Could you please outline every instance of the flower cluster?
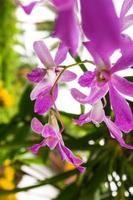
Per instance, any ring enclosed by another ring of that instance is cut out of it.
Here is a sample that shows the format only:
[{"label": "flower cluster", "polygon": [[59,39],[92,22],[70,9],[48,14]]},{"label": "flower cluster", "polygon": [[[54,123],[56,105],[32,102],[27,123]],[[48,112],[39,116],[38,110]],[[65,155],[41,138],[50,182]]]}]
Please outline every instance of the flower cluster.
[{"label": "flower cluster", "polygon": [[[94,65],[94,71],[89,70],[85,72],[79,77],[78,82],[81,87],[88,87],[88,96],[75,88],[70,89],[72,96],[81,104],[89,104],[93,107],[88,113],[82,114],[79,118],[74,120],[76,124],[81,125],[91,122],[97,125],[103,122],[107,125],[112,138],[116,139],[121,146],[128,149],[133,149],[133,146],[126,144],[123,138],[123,134],[128,133],[133,129],[133,114],[129,104],[125,98],[127,97],[133,97],[133,83],[118,75],[118,72],[133,66],[133,39],[123,32],[130,26],[133,25],[133,14],[128,14],[129,9],[133,6],[133,0],[124,0],[119,17],[117,14],[112,0],[52,0],[48,2],[57,10],[57,16],[55,20],[55,27],[51,37],[55,37],[59,39],[60,43],[55,58],[53,59],[47,47],[43,41],[34,41],[34,50],[43,65],[32,70],[28,77],[29,80],[36,84],[36,85],[31,94],[31,100],[35,101],[34,111],[40,115],[42,115],[49,111],[50,121],[44,125],[34,117],[31,124],[33,131],[40,135],[44,138],[40,144],[35,145],[30,149],[36,154],[41,146],[47,146],[51,149],[57,149],[59,152],[63,160],[70,162],[82,172],[83,172],[85,168],[81,166],[82,160],[74,156],[72,152],[65,146],[61,134],[64,127],[60,131],[56,117],[56,115],[63,127],[63,123],[56,105],[56,100],[58,96],[60,82],[67,82],[76,79],[77,75],[67,69],[79,63],[74,64],[64,67],[60,65],[66,58],[68,52],[74,57],[77,55],[79,46],[81,45],[86,48],[93,58],[93,61],[84,61],[80,63],[89,62]],[[23,5],[19,0],[15,0],[20,7],[29,15],[37,4],[41,5],[47,0],[33,1],[28,5]],[[109,98],[110,108],[114,114],[114,118],[112,120],[110,116],[106,116],[102,100],[106,98],[107,93],[109,94]],[[116,50],[119,50],[121,56],[115,63],[111,64],[111,57]],[[54,106],[55,113],[49,110]]]}]

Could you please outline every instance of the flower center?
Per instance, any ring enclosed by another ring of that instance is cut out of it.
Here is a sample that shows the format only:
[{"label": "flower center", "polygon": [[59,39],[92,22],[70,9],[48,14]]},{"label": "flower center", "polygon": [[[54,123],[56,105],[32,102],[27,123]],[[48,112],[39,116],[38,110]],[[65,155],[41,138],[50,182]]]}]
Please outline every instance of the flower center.
[{"label": "flower center", "polygon": [[98,71],[97,74],[97,79],[98,83],[104,83],[109,81],[110,77],[110,72],[104,69],[105,70]]}]

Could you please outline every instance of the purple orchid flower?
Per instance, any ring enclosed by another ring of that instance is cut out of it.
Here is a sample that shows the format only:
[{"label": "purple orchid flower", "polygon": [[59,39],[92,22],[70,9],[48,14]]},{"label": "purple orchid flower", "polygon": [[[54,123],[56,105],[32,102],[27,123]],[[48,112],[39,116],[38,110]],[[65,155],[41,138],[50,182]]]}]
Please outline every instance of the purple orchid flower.
[{"label": "purple orchid flower", "polygon": [[71,0],[67,1],[67,7],[66,5],[66,1],[58,1],[58,4],[57,1],[58,0],[54,1],[53,2],[57,10],[58,14],[57,18],[56,18],[54,31],[52,35],[54,37],[60,38],[61,42],[59,49],[59,54],[61,50],[64,49],[64,60],[69,50],[73,57],[75,57],[77,53],[77,50],[79,42],[79,36],[80,30],[77,18],[76,17],[75,9],[76,5],[76,0]]},{"label": "purple orchid flower", "polygon": [[[96,66],[96,68],[94,72],[87,71],[81,76],[79,80],[79,84],[84,87],[87,87],[91,89],[89,96],[87,96],[76,89],[72,89],[72,96],[76,99],[81,103],[87,103],[94,104],[106,95],[107,92],[109,91],[111,105],[113,110],[115,114],[115,122],[118,127],[124,132],[128,132],[133,129],[133,115],[129,105],[125,100],[121,93],[124,95],[133,96],[133,84],[125,79],[115,74],[117,72],[133,65],[133,42],[130,41],[127,49],[123,51],[122,55],[114,65],[113,67],[112,67],[109,59],[113,52],[121,46],[121,33],[118,19],[116,15],[112,1],[100,0],[98,5],[96,0],[90,1],[92,0],[85,0],[81,2],[81,11],[83,23],[83,28],[86,35],[91,41],[84,43],[85,46],[91,54],[94,59]],[[89,8],[88,3],[90,6]],[[126,45],[127,48],[127,42]]]},{"label": "purple orchid flower", "polygon": [[109,130],[111,137],[117,140],[120,145],[125,148],[129,149],[133,149],[133,146],[126,144],[123,138],[122,137],[122,133],[118,127],[114,122],[112,122],[110,118],[106,116],[104,111],[103,106],[101,101],[99,101],[95,104],[94,104],[90,112],[86,113],[87,114],[83,114],[79,117],[80,118],[75,120],[75,123],[81,126],[86,123],[91,122],[92,122],[96,125],[98,125],[102,122],[104,122],[107,126]]},{"label": "purple orchid flower", "polygon": [[[30,96],[31,100],[35,100],[35,104],[34,111],[39,114],[41,115],[47,112],[53,105],[55,100],[56,100],[58,93],[58,84],[55,88],[53,96],[50,94],[52,87],[53,86],[55,82],[57,77],[61,70],[61,68],[57,67],[56,62],[55,63],[48,49],[43,41],[35,41],[33,47],[34,45],[34,50],[36,54],[40,60],[42,64],[42,66],[35,69],[33,69],[31,73],[27,75],[28,79],[34,83],[38,83],[32,91]],[[76,74],[68,70],[66,70],[62,75],[60,82],[68,82],[73,80],[76,78]],[[61,53],[59,56],[56,56],[56,60],[60,61],[61,57]]]},{"label": "purple orchid flower", "polygon": [[[75,10],[76,4],[76,0],[51,0],[52,4],[54,5],[56,9],[58,14],[56,19],[55,22],[55,26],[53,34],[52,32],[52,37],[56,37],[56,38],[60,39],[61,42],[59,46],[58,53],[59,54],[63,51],[64,53],[62,57],[62,61],[64,61],[69,50],[72,55],[74,58],[77,54],[77,52],[79,41],[79,36],[80,30],[77,18],[76,17]],[[28,14],[30,14],[36,5],[39,4],[43,3],[47,0],[33,1],[27,5],[26,6],[19,2],[21,1],[17,0],[16,0],[18,5],[21,6],[24,11]]]},{"label": "purple orchid flower", "polygon": [[40,144],[36,144],[31,147],[31,151],[35,154],[37,154],[40,148],[46,146],[50,148],[51,150],[56,149],[60,154],[63,161],[66,161],[72,163],[80,172],[84,172],[85,171],[85,167],[81,166],[83,163],[83,161],[79,158],[75,156],[74,155],[71,150],[66,147],[63,141],[62,135],[61,135],[57,121],[54,115],[52,115],[52,124],[48,124],[42,125],[42,124],[37,118],[33,118],[31,124],[32,130],[43,137],[44,138]]}]

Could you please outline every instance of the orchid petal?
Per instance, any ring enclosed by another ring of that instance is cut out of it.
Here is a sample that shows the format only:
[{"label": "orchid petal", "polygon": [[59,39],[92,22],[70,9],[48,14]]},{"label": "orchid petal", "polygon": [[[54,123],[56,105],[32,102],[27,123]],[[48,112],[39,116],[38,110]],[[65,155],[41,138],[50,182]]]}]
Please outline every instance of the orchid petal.
[{"label": "orchid petal", "polygon": [[43,125],[42,124],[37,118],[33,118],[31,122],[31,126],[32,130],[38,134],[41,134],[43,129]]},{"label": "orchid petal", "polygon": [[125,50],[124,50],[123,54],[118,60],[112,68],[111,71],[113,73],[118,71],[123,70],[127,68],[132,66],[133,64],[133,41],[128,40],[128,43]]},{"label": "orchid petal", "polygon": [[63,82],[69,82],[75,80],[77,76],[75,73],[68,70],[64,71],[64,72],[61,77],[60,81]]},{"label": "orchid petal", "polygon": [[40,148],[46,146],[46,143],[44,139],[40,144],[36,144],[31,147],[30,146],[30,150],[31,150],[33,154],[37,154]]},{"label": "orchid petal", "polygon": [[51,150],[55,149],[56,145],[57,147],[58,142],[59,142],[57,138],[51,137],[47,137],[49,138],[46,138],[45,142],[46,140],[46,144]]},{"label": "orchid petal", "polygon": [[36,43],[35,41],[33,45],[34,49],[34,50],[36,54],[40,60],[44,65],[46,68],[50,68],[55,67],[55,64],[51,55],[47,47],[43,41],[36,41]]},{"label": "orchid petal", "polygon": [[124,18],[121,25],[122,27],[122,31],[123,31],[133,25],[133,14],[129,15],[125,17]]},{"label": "orchid petal", "polygon": [[95,72],[88,71],[84,73],[79,79],[78,83],[83,87],[90,87],[91,86],[94,79],[96,75]]},{"label": "orchid petal", "polygon": [[27,79],[28,77],[29,81],[36,83],[41,82],[39,81],[43,81],[42,80],[46,74],[46,70],[41,68],[35,68],[37,69],[33,69],[31,73],[27,74]]},{"label": "orchid petal", "polygon": [[110,83],[109,93],[110,97],[110,101],[115,115],[115,122],[116,124],[122,131],[127,132],[131,131],[133,128],[133,117],[132,112],[129,105],[125,100],[124,97],[121,96],[111,84]]},{"label": "orchid petal", "polygon": [[60,144],[56,146],[58,147],[57,148],[60,153],[62,160],[66,160],[66,161],[71,163],[76,167],[78,168],[76,169],[79,169],[81,173],[85,171],[85,168],[81,166],[80,166],[83,162],[81,159],[75,156],[74,155],[71,150],[66,147]]},{"label": "orchid petal", "polygon": [[40,82],[35,86],[30,95],[31,100],[35,100],[41,92],[42,93],[44,94],[48,92],[51,88],[52,87],[48,81],[44,80]]},{"label": "orchid petal", "polygon": [[60,39],[63,44],[64,42],[64,44],[70,51],[72,55],[73,56],[75,57],[77,53],[77,51],[79,40],[79,25],[77,24],[77,20],[75,16],[74,8],[66,10],[63,11],[59,11],[58,16],[55,22],[55,26],[54,33],[51,35],[54,37],[56,37]]},{"label": "orchid petal", "polygon": [[55,131],[51,125],[47,124],[43,127],[42,136],[46,138],[49,137],[56,137],[57,135]]},{"label": "orchid petal", "polygon": [[60,10],[66,10],[72,8],[74,6],[75,0],[66,0],[68,1],[64,0],[52,0],[52,2],[57,9],[58,10],[62,11]]},{"label": "orchid petal", "polygon": [[87,97],[86,95],[82,93],[78,90],[76,88],[72,88],[71,91],[71,95],[74,96],[72,97],[78,101],[78,102],[83,103],[84,101]]},{"label": "orchid petal", "polygon": [[126,144],[123,138],[122,137],[122,133],[118,127],[117,127],[115,123],[114,123],[108,118],[106,116],[104,120],[106,124],[109,129],[111,136],[113,136],[119,143],[122,147],[129,149],[133,149],[133,146]]},{"label": "orchid petal", "polygon": [[24,11],[25,13],[29,15],[29,13],[30,15],[32,11],[36,5],[42,3],[46,1],[47,0],[33,1],[27,5],[23,5],[19,0],[15,0],[17,5],[21,7]]},{"label": "orchid petal", "polygon": [[58,89],[56,86],[56,90],[55,88],[53,99],[50,93],[50,89],[48,93],[38,95],[38,96],[35,103],[34,112],[35,112],[41,115],[49,111],[49,109],[53,106],[54,102],[52,101],[55,101],[57,97],[58,93]]},{"label": "orchid petal", "polygon": [[125,95],[133,97],[133,82],[130,82],[124,78],[120,77],[121,76],[114,75],[112,79],[113,86],[114,85],[117,89],[118,91]]},{"label": "orchid petal", "polygon": [[124,0],[124,2],[123,2],[120,14],[120,19],[122,19],[127,13],[133,4],[133,0]]},{"label": "orchid petal", "polygon": [[66,58],[67,54],[69,50],[67,46],[62,42],[59,46],[58,50],[56,54],[54,62],[55,62],[57,66],[63,62]]},{"label": "orchid petal", "polygon": [[80,0],[81,6],[82,26],[85,34],[87,38],[88,38],[92,41],[101,57],[105,56],[107,57],[111,55],[115,49],[119,47],[120,43],[120,27],[119,20],[116,14],[113,3],[111,0],[99,0],[97,3],[97,0]]},{"label": "orchid petal", "polygon": [[79,125],[81,126],[89,122],[91,122],[90,113],[91,112],[84,114],[80,115],[79,119],[75,119],[74,122]]}]

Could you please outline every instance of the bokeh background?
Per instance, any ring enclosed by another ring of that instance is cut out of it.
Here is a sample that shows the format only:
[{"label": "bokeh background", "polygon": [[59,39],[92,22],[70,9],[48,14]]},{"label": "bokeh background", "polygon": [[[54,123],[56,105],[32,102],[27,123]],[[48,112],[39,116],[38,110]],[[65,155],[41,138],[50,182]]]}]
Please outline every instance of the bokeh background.
[{"label": "bokeh background", "polygon": [[[13,0],[1,0],[0,3],[0,200],[76,200],[118,200],[133,199],[133,151],[122,149],[118,143],[111,138],[105,125],[101,123],[100,127],[96,127],[91,123],[81,127],[72,124],[72,120],[77,117],[86,110],[88,110],[89,106],[85,107],[81,106],[70,96],[70,87],[79,87],[76,81],[67,85],[61,85],[61,90],[57,104],[65,125],[65,129],[63,136],[66,145],[73,150],[75,154],[83,158],[87,169],[84,174],[80,174],[71,164],[62,162],[56,150],[51,152],[48,148],[41,149],[38,155],[34,155],[29,151],[29,147],[35,143],[40,142],[41,138],[33,133],[30,128],[30,122],[32,118],[36,116],[33,110],[34,102],[31,102],[29,97],[33,86],[27,80],[26,75],[32,68],[36,67],[39,61],[35,57],[32,47],[35,40],[43,39],[46,42],[54,57],[59,40],[51,39],[50,34],[54,28],[54,22],[56,14],[54,9],[48,4],[36,8],[29,17],[19,8],[17,8]],[[81,48],[77,61],[85,59],[89,57],[88,53]],[[125,137],[127,143],[133,143],[133,132]],[[114,2],[118,13],[118,15],[123,1]],[[65,62],[66,65],[73,63],[74,59],[69,56]],[[133,73],[129,69],[128,73],[130,81],[133,81]],[[73,69],[78,74],[82,73],[80,66]],[[39,117],[43,122],[47,122],[47,115]],[[108,103],[105,108],[107,114],[111,113]],[[128,35],[132,36],[133,29],[128,30]],[[113,58],[115,60],[119,55],[118,51]],[[129,102],[132,108],[133,108],[133,103]],[[93,67],[89,65],[88,68],[90,69]],[[125,71],[121,75],[125,76]]]}]

